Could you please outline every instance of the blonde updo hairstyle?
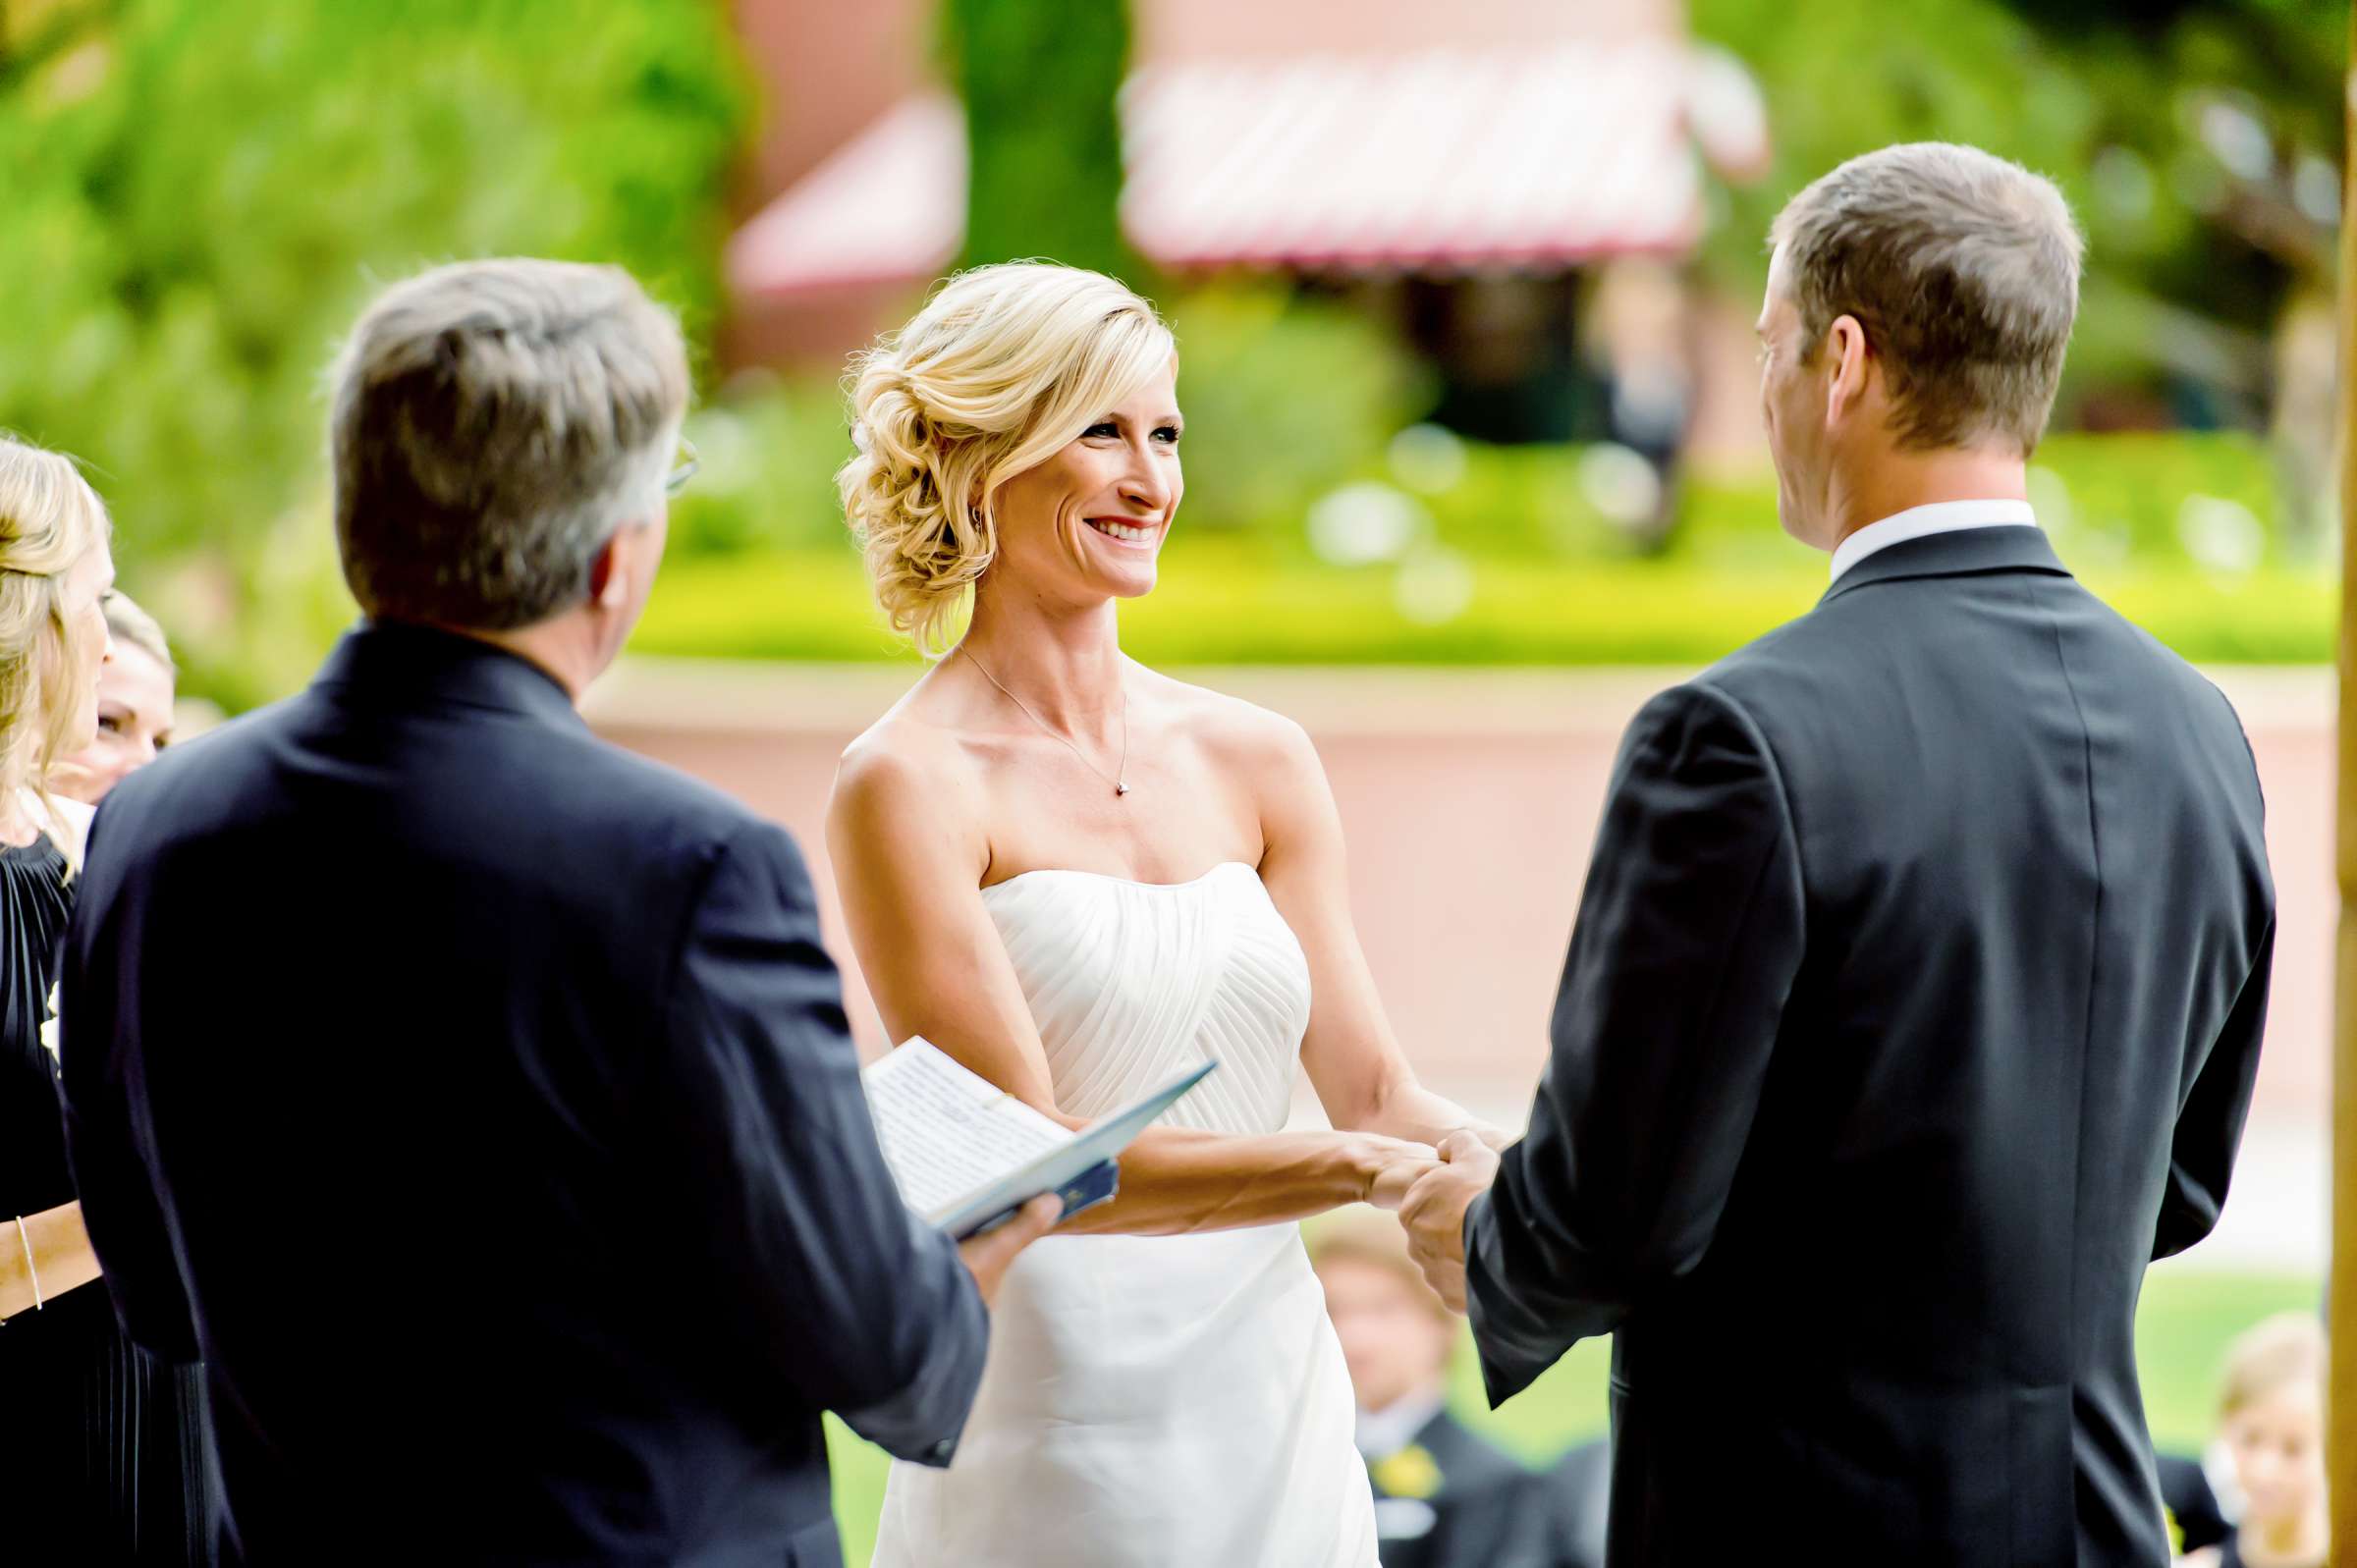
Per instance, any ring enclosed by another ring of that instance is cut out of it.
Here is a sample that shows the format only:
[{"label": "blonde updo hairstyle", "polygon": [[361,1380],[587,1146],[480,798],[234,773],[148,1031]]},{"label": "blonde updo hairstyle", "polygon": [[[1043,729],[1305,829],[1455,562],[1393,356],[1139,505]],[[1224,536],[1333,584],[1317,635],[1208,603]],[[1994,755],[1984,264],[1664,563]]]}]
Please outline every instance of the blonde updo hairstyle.
[{"label": "blonde updo hairstyle", "polygon": [[29,787],[48,805],[45,781],[55,761],[89,738],[70,731],[86,707],[71,687],[88,653],[78,642],[89,634],[70,622],[65,609],[65,579],[69,570],[111,532],[103,504],[70,459],[0,435],[0,791]]},{"label": "blonde updo hairstyle", "polygon": [[1053,263],[1030,261],[984,266],[952,277],[909,323],[853,357],[850,380],[854,455],[836,475],[850,527],[862,545],[877,601],[894,625],[930,658],[947,654],[974,589],[996,559],[999,538],[995,497],[1004,483],[1046,460],[1176,358],[1173,335],[1149,302],[1108,275]]}]

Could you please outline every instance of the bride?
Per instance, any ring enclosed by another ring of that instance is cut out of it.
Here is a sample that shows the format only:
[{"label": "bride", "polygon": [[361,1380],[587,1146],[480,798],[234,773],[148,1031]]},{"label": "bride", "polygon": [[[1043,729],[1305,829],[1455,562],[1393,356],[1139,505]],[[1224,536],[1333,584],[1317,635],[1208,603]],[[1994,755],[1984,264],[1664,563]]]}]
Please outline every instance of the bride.
[{"label": "bride", "polygon": [[[1121,653],[1115,602],[1148,593],[1182,492],[1175,342],[1149,303],[1106,276],[1057,265],[1022,262],[965,272],[854,364],[854,456],[838,478],[884,610],[938,662],[842,759],[827,830],[856,956],[893,1040],[921,1035],[1032,1107],[1076,1127],[1208,1057],[1220,1068],[1122,1157],[1120,1195],[1027,1251],[1002,1288],[980,1392],[951,1468],[893,1467],[876,1565],[1362,1568],[1377,1561],[1371,1503],[1344,1368],[1293,1220],[1356,1200],[1395,1208],[1464,1111],[1420,1088],[1386,1021],[1350,921],[1342,830],[1318,757],[1299,727],[1251,705],[1155,674]],[[1296,1073],[1304,1067],[1337,1132],[1283,1131]]]}]

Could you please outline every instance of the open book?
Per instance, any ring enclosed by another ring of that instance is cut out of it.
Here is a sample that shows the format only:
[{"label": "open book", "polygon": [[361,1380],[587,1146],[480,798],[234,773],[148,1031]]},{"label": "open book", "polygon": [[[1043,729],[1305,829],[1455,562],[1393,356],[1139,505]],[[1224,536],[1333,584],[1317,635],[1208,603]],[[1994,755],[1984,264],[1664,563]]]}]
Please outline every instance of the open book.
[{"label": "open book", "polygon": [[1030,1198],[1053,1191],[1062,1198],[1066,1217],[1112,1197],[1117,1187],[1116,1156],[1145,1127],[1218,1065],[1206,1061],[1125,1108],[1075,1133],[1001,1090],[920,1038],[913,1037],[862,1070],[862,1084],[883,1152],[904,1203],[921,1217],[960,1240],[1003,1221]]}]

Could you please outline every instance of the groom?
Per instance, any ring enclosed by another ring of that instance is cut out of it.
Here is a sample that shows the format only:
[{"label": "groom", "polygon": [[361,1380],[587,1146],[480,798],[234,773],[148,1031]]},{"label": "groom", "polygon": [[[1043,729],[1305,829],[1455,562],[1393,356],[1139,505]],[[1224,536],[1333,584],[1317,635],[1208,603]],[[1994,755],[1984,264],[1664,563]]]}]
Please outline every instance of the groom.
[{"label": "groom", "polygon": [[1509,1398],[1584,1335],[1615,1334],[1610,1561],[1617,1566],[1749,1561],[1772,1520],[1793,1521],[1814,1563],[2003,1568],[2167,1560],[2134,1357],[2134,1310],[2146,1263],[2197,1242],[2218,1219],[2256,1069],[2275,926],[2258,779],[2237,719],[2217,689],[2073,581],[2026,505],[2025,464],[2050,410],[2076,306],[2081,240],[2049,183],[1969,147],[1917,143],[1853,159],[1801,192],[1779,218],[1761,331],[1764,409],[1788,531],[1832,555],[1833,583],[1815,611],[1649,703],[1626,735],[1605,808],[1527,1136],[1500,1157],[1461,1139],[1401,1211],[1428,1273],[1471,1318],[1491,1400]]},{"label": "groom", "polygon": [[1014,1253],[1053,1217],[1053,1199],[961,1253],[904,1210],[876,1146],[804,866],[789,837],[715,792],[594,739],[573,707],[637,620],[660,560],[688,379],[677,327],[619,269],[502,260],[448,267],[393,288],[363,315],[343,357],[332,416],[336,518],[346,576],[366,615],[304,693],[168,754],[111,793],[96,824],[64,962],[62,1061],[84,1215],[126,1328],[153,1352],[206,1366],[229,1512],[247,1563],[840,1565],[819,1412],[826,1408],[903,1458],[946,1464],[979,1382],[987,1297]]}]

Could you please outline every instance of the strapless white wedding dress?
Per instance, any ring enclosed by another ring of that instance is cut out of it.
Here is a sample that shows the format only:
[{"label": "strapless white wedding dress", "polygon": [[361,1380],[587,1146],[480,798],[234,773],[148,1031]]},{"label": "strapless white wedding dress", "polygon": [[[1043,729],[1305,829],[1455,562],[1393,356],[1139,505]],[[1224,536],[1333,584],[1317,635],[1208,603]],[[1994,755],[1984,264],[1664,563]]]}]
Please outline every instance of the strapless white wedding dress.
[{"label": "strapless white wedding dress", "polygon": [[[1353,1401],[1343,1362],[1295,1224],[1288,1223],[1190,1236],[1051,1236],[1030,1247],[1009,1273],[993,1315],[987,1371],[953,1463],[946,1471],[896,1462],[887,1485],[875,1568],[1371,1568],[1377,1560],[1370,1486],[1353,1438]],[[1288,1115],[1311,996],[1303,951],[1250,866],[1229,862],[1191,883],[1157,886],[1076,871],[1032,871],[983,892],[1039,1027],[1061,1108],[1083,1118],[1112,1111],[1207,1057],[1221,1066],[1169,1112],[1165,1122],[1239,1135],[1279,1131]]]}]

